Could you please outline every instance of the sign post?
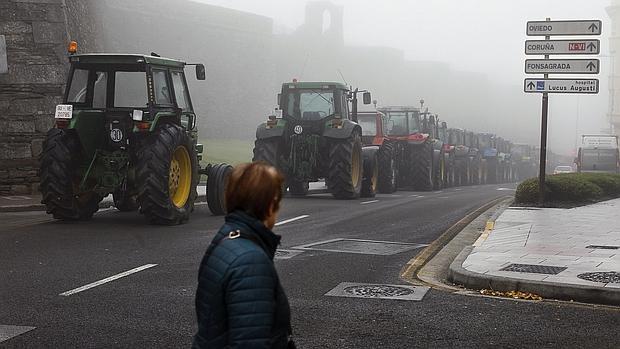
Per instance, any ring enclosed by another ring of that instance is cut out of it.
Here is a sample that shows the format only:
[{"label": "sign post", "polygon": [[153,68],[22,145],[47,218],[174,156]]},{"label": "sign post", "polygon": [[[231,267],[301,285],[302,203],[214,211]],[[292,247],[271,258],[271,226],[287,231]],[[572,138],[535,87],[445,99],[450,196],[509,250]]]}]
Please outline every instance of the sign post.
[{"label": "sign post", "polygon": [[539,171],[539,199],[541,206],[545,201],[546,159],[549,99],[549,93],[570,93],[597,94],[599,90],[599,79],[549,79],[549,74],[600,74],[600,61],[596,59],[549,59],[550,55],[573,55],[600,54],[600,40],[551,40],[551,36],[597,36],[602,34],[602,22],[598,20],[555,21],[547,17],[546,21],[528,21],[526,31],[528,36],[544,36],[545,40],[527,40],[525,44],[525,55],[544,55],[544,59],[528,59],[525,63],[525,74],[543,74],[543,79],[524,79],[524,93],[542,93],[540,164]]}]

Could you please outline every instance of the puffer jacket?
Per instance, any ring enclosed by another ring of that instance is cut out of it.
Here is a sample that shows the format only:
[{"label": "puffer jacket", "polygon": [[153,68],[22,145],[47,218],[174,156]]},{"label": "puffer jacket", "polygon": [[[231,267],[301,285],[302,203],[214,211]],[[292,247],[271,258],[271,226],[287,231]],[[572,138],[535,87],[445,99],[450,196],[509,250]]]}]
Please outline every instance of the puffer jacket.
[{"label": "puffer jacket", "polygon": [[[280,239],[260,221],[242,211],[236,211],[226,216],[225,223],[216,235],[200,265],[197,291],[195,300],[198,324],[198,330],[194,338],[192,348],[286,348],[290,330],[290,310],[287,298],[281,286],[273,262],[273,258]],[[238,230],[242,232],[242,237],[230,239],[229,234]]]}]

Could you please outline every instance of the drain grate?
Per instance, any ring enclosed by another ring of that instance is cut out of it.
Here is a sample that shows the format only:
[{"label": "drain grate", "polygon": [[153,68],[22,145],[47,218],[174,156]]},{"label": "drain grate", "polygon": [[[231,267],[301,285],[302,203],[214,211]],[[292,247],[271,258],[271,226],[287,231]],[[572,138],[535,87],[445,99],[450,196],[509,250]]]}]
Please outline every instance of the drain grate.
[{"label": "drain grate", "polygon": [[329,296],[375,299],[408,300],[412,300],[417,301],[421,300],[429,289],[428,287],[404,285],[374,284],[353,283],[343,282],[324,295]]},{"label": "drain grate", "polygon": [[302,253],[304,251],[277,249],[274,256],[275,259],[290,259]]},{"label": "drain grate", "polygon": [[499,270],[503,271],[507,271],[525,273],[547,274],[554,275],[558,274],[563,271],[567,269],[567,267],[550,266],[542,265],[518,264],[511,264]]},{"label": "drain grate", "polygon": [[392,255],[427,246],[424,244],[408,243],[381,241],[339,238],[330,240],[313,243],[294,247],[295,249],[308,250],[315,250],[331,252],[353,253],[375,255]]},{"label": "drain grate", "polygon": [[612,250],[616,250],[620,249],[620,246],[599,245],[598,245],[588,245],[590,246],[586,246],[586,248],[591,249],[597,249]]},{"label": "drain grate", "polygon": [[578,278],[589,281],[600,283],[611,283],[620,284],[620,273],[616,272],[587,272],[589,273],[584,273],[577,275]]}]

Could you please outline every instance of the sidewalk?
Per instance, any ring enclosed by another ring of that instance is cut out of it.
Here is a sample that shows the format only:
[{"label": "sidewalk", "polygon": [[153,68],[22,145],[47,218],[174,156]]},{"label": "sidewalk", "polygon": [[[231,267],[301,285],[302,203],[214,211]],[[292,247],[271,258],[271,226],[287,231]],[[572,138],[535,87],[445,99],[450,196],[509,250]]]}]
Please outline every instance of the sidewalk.
[{"label": "sidewalk", "polygon": [[450,267],[449,277],[452,282],[476,289],[490,289],[500,291],[516,291],[531,292],[548,298],[607,304],[620,305],[620,198],[591,205],[569,209],[508,208],[492,223],[487,224],[487,228],[474,245],[463,250]]},{"label": "sidewalk", "polygon": [[[0,196],[0,212],[10,212],[33,211],[45,211],[45,206],[41,202],[41,196],[39,192],[35,194],[29,195]],[[198,196],[197,202],[206,201],[206,186],[202,185],[197,186]],[[102,208],[110,207],[114,205],[112,196],[110,195],[101,201],[100,206]]]}]

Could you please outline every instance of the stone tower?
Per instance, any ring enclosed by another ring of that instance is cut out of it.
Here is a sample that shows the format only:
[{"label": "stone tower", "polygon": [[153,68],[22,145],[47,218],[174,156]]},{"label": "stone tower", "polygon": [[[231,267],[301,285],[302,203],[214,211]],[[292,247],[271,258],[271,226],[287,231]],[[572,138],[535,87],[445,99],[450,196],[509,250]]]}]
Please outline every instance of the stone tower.
[{"label": "stone tower", "polygon": [[612,4],[607,8],[607,12],[611,20],[612,27],[609,45],[611,58],[611,72],[609,78],[610,99],[609,106],[608,116],[614,132],[620,135],[620,0],[612,0]]}]

